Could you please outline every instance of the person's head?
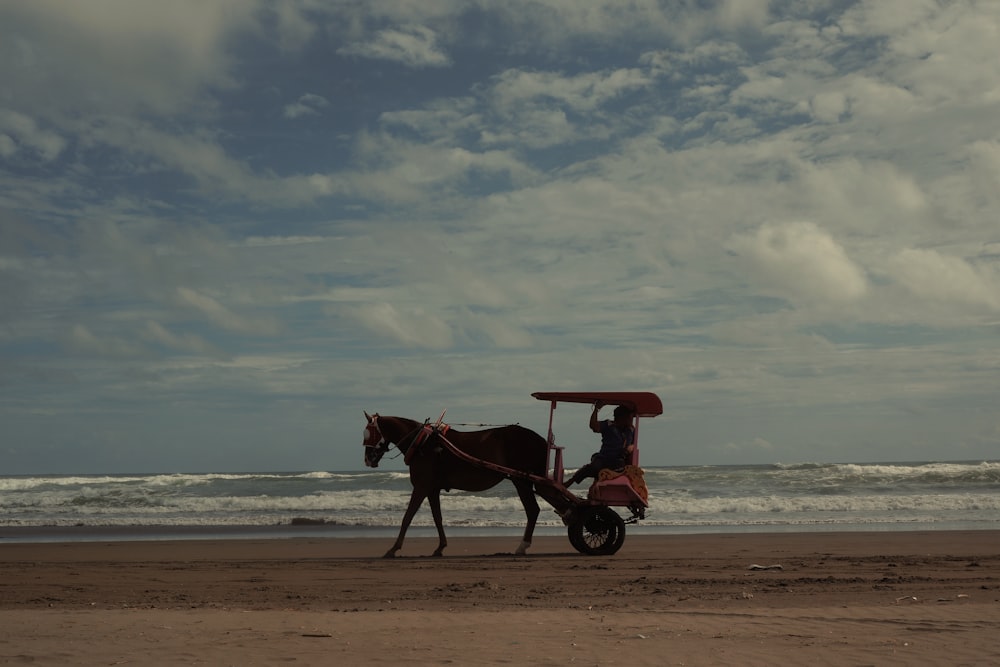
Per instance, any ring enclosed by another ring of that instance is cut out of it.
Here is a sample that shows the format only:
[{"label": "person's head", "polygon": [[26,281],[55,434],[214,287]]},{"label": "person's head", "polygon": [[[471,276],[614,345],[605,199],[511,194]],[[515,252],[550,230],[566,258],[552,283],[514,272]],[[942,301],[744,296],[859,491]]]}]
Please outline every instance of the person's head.
[{"label": "person's head", "polygon": [[614,409],[614,420],[616,424],[623,425],[630,425],[632,418],[632,411],[628,406],[620,405]]}]

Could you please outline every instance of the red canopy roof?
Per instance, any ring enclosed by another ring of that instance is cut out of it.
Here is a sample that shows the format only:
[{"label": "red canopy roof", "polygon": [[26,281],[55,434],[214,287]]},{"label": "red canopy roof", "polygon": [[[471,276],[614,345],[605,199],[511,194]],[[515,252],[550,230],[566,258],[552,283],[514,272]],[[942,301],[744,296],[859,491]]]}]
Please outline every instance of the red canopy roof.
[{"label": "red canopy roof", "polygon": [[651,392],[536,392],[531,395],[540,400],[562,402],[585,403],[593,403],[599,400],[608,405],[625,405],[631,407],[639,417],[652,417],[662,414],[663,410],[661,401],[657,395]]}]

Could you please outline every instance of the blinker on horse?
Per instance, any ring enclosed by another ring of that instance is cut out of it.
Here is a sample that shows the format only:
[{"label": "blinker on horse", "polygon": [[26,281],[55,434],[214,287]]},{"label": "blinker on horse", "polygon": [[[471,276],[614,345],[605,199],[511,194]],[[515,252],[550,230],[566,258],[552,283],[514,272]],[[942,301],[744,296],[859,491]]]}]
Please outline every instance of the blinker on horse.
[{"label": "blinker on horse", "polygon": [[440,432],[432,429],[425,439],[420,436],[426,432],[424,423],[400,417],[370,415],[365,411],[367,422],[363,441],[365,466],[376,468],[384,455],[393,445],[401,451],[408,466],[413,489],[396,541],[383,557],[392,557],[401,549],[408,527],[424,500],[428,501],[440,541],[433,555],[440,556],[447,545],[441,513],[440,494],[442,490],[484,491],[495,486],[508,477],[513,483],[526,513],[527,522],[521,543],[515,553],[522,556],[531,543],[533,532],[540,510],[535,495],[535,484],[528,478],[510,477],[490,468],[490,464],[538,476],[546,475],[547,457],[547,442],[542,436],[521,426],[512,425],[471,432],[447,430],[447,440],[454,448],[487,465],[474,465],[456,455],[439,441]]}]

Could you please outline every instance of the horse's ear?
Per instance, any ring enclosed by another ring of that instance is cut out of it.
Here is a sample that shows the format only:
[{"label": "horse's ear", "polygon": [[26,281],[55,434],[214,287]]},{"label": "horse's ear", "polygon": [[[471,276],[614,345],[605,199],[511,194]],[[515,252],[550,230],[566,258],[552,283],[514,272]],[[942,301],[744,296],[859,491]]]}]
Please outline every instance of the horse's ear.
[{"label": "horse's ear", "polygon": [[368,422],[371,422],[372,420],[371,414],[370,416],[367,412],[368,411],[363,411]]}]

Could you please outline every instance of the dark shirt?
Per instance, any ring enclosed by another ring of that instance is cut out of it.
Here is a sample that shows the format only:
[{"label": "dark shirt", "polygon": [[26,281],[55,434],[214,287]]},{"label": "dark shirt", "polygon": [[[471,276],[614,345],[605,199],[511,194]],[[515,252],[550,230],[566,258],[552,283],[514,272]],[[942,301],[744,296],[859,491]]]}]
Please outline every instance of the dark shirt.
[{"label": "dark shirt", "polygon": [[625,447],[634,442],[634,431],[630,426],[620,430],[613,420],[603,420],[601,424],[602,445],[597,455],[602,461],[613,467],[622,467],[627,461]]}]

